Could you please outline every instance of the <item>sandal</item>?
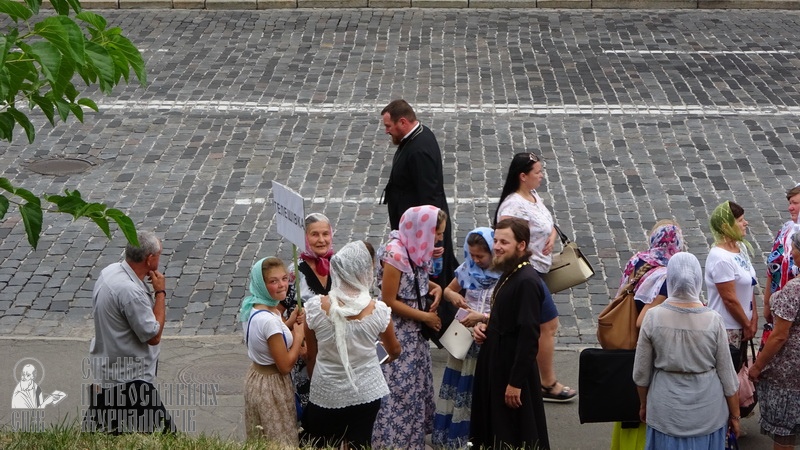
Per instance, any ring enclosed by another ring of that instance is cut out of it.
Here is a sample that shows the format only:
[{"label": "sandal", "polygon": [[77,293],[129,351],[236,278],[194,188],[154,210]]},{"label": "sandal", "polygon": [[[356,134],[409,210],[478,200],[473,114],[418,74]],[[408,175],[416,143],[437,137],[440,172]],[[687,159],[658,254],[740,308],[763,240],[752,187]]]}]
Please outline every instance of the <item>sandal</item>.
[{"label": "sandal", "polygon": [[552,391],[558,384],[558,380],[550,386],[541,385],[542,391],[542,395],[543,401],[548,402],[562,403],[569,402],[575,399],[577,395],[577,391],[567,386],[564,386],[561,391],[556,394],[553,394]]}]

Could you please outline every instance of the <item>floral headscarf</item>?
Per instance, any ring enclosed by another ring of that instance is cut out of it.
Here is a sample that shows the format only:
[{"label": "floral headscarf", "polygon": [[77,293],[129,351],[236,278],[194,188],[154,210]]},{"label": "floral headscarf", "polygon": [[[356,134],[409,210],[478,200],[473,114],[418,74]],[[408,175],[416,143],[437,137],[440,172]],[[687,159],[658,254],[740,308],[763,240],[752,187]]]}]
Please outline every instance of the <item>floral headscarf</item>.
[{"label": "floral headscarf", "polygon": [[243,301],[240,310],[239,321],[244,322],[249,320],[250,314],[255,304],[261,304],[272,307],[278,305],[278,300],[273,299],[270,295],[266,286],[262,269],[263,262],[268,258],[262,258],[251,267],[249,288],[250,294]]},{"label": "floral headscarf", "polygon": [[410,207],[401,217],[398,230],[391,230],[390,239],[382,256],[383,261],[395,267],[402,272],[409,273],[413,272],[408,256],[411,258],[411,263],[418,267],[424,267],[426,271],[431,262],[434,249],[438,214],[439,208],[429,205]]},{"label": "floral headscarf", "polygon": [[685,245],[681,230],[675,223],[668,223],[654,229],[651,234],[649,240],[649,250],[637,253],[634,257],[630,259],[623,272],[623,282],[631,276],[636,266],[642,261],[654,267],[666,267],[670,257],[676,253],[685,250]]},{"label": "floral headscarf", "polygon": [[[327,253],[321,256],[317,255],[311,248],[307,235],[306,234],[305,243],[305,249],[299,257],[309,265],[313,263],[317,273],[321,276],[328,276],[330,269],[330,259],[333,255],[332,244]],[[329,220],[325,215],[318,213],[312,213],[307,216],[305,220],[307,224],[320,222],[327,223],[332,237],[333,233],[333,230]]]},{"label": "floral headscarf", "polygon": [[464,249],[465,261],[455,270],[455,275],[462,289],[467,289],[488,288],[495,284],[499,278],[501,274],[487,269],[483,269],[474,262],[470,254],[468,242],[470,235],[477,234],[481,236],[487,244],[491,255],[493,248],[494,231],[490,228],[486,227],[479,227],[469,232],[464,243]]}]

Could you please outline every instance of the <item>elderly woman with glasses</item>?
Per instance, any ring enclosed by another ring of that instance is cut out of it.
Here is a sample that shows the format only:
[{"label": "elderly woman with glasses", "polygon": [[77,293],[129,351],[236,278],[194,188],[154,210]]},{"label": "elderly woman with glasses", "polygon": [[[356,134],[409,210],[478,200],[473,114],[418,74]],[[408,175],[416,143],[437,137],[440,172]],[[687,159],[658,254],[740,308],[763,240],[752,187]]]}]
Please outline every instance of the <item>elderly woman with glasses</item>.
[{"label": "elderly woman with glasses", "polygon": [[763,299],[764,305],[764,316],[767,322],[773,322],[771,313],[770,302],[772,295],[784,287],[797,273],[797,268],[794,264],[792,240],[800,211],[800,183],[786,192],[786,197],[791,220],[785,222],[776,236],[771,252],[767,258],[767,287],[764,291]]},{"label": "elderly woman with glasses", "polygon": [[[518,153],[512,159],[495,215],[494,224],[506,218],[519,218],[528,222],[530,231],[529,251],[533,252],[529,262],[540,275],[549,272],[552,261],[552,251],[558,234],[555,229],[553,217],[536,191],[544,180],[544,165],[538,156],[532,153]],[[546,285],[542,283],[545,295],[541,313],[541,331],[537,358],[540,374],[543,400],[551,402],[567,402],[572,400],[578,395],[576,391],[558,382],[553,362],[556,332],[559,324],[556,306]]]},{"label": "elderly woman with glasses", "polygon": [[[756,381],[760,412],[760,422],[762,433],[767,434],[773,439],[773,449],[792,449],[796,444],[797,435],[800,431],[800,374],[797,369],[800,364],[800,279],[795,277],[773,296],[770,306],[774,322],[774,329],[748,373],[750,379]],[[795,265],[800,261],[800,233],[794,230],[791,240],[791,255]]]}]

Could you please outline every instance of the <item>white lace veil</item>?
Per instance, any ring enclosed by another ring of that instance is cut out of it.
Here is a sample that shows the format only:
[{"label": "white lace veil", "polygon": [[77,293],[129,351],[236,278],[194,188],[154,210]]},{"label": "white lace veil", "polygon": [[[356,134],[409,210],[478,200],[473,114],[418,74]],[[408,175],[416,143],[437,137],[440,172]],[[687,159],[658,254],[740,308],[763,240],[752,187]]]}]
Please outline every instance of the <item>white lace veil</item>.
[{"label": "white lace veil", "polygon": [[688,252],[680,252],[673,255],[670,259],[667,266],[667,288],[670,299],[689,302],[700,301],[700,296],[702,288],[703,278],[701,266],[696,256]]},{"label": "white lace veil", "polygon": [[331,258],[331,289],[329,293],[330,302],[329,315],[334,327],[336,346],[349,380],[358,392],[349,358],[347,344],[347,317],[360,314],[371,302],[370,288],[373,281],[373,263],[372,258],[364,243],[360,241],[348,243]]}]

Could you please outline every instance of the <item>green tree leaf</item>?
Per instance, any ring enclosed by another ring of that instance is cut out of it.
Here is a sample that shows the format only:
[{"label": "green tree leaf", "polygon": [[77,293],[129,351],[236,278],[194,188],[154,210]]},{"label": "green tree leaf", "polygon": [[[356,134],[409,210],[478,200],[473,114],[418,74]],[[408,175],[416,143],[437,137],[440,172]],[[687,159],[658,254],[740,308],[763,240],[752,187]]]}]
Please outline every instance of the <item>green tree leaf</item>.
[{"label": "green tree leaf", "polygon": [[49,0],[58,14],[60,15],[64,15],[69,14],[69,4],[65,1],[67,0]]},{"label": "green tree leaf", "polygon": [[67,190],[68,195],[64,196],[55,195],[51,195],[44,197],[49,201],[57,206],[56,212],[65,213],[72,215],[74,219],[78,219],[80,217],[78,211],[84,207],[87,203],[79,196],[70,195]]},{"label": "green tree leaf", "polygon": [[99,109],[94,101],[88,98],[82,98],[77,101],[77,103],[83,106],[91,109],[98,113]]},{"label": "green tree leaf", "polygon": [[9,208],[9,202],[8,198],[1,194],[0,195],[0,219],[1,221],[4,217]]},{"label": "green tree leaf", "polygon": [[29,143],[33,143],[35,138],[35,129],[33,125],[25,114],[21,112],[14,107],[8,107],[7,112],[12,115],[16,121],[25,131],[28,138]]},{"label": "green tree leaf", "polygon": [[[137,48],[133,45],[129,39],[121,35],[118,34],[113,36],[111,40],[114,46],[124,57],[127,62],[133,70],[140,82],[140,85],[145,86],[147,82],[147,76],[143,59]],[[126,82],[128,79],[127,68],[124,74]]]},{"label": "green tree leaf", "polygon": [[31,101],[40,108],[47,118],[51,125],[55,125],[54,118],[54,105],[52,101],[48,98],[46,96],[42,96],[37,93],[33,93],[31,96]]},{"label": "green tree leaf", "polygon": [[84,117],[84,113],[82,109],[79,104],[75,103],[70,103],[70,108],[73,114],[76,118],[78,120],[83,123]]},{"label": "green tree leaf", "polygon": [[60,91],[64,88],[59,86],[57,82],[61,64],[62,56],[60,51],[51,43],[47,41],[33,42],[30,46],[24,46],[27,54],[38,62],[46,79],[50,82],[51,86],[55,85],[54,91],[57,95],[61,95]]},{"label": "green tree leaf", "polygon": [[82,7],[79,1],[80,0],[67,0],[67,1],[72,8],[75,13],[79,13],[82,11]]},{"label": "green tree leaf", "polygon": [[38,243],[42,228],[43,220],[43,213],[40,204],[26,203],[20,207],[20,211],[28,240],[31,246],[36,250]]},{"label": "green tree leaf", "polygon": [[107,207],[103,204],[97,203],[88,203],[81,208],[79,208],[77,212],[78,216],[91,217],[95,213],[103,213]]},{"label": "green tree leaf", "polygon": [[70,41],[70,33],[63,25],[58,16],[52,16],[44,19],[34,25],[34,33],[42,37],[51,43],[66,57],[73,57],[73,52]]},{"label": "green tree leaf", "polygon": [[106,236],[110,239],[111,235],[109,223],[107,219],[102,216],[97,217],[91,217],[90,219],[97,224],[99,228],[103,231]]},{"label": "green tree leaf", "polygon": [[5,67],[8,71],[9,96],[16,97],[17,92],[22,88],[23,84],[26,80],[33,82],[39,81],[38,72],[33,62],[22,53],[18,52],[14,52],[6,55],[6,62]]},{"label": "green tree leaf", "polygon": [[86,44],[86,53],[89,63],[94,70],[95,74],[99,76],[101,90],[105,93],[109,94],[116,83],[114,61],[108,51],[100,45],[89,40]]},{"label": "green tree leaf", "polygon": [[86,63],[85,58],[85,51],[84,49],[86,40],[83,32],[80,27],[72,18],[65,16],[58,16],[56,19],[60,22],[63,28],[66,32],[69,45],[69,54],[77,64],[82,65]]},{"label": "green tree leaf", "polygon": [[92,12],[88,11],[82,11],[75,17],[89,24],[93,27],[98,31],[102,31],[106,29],[107,25],[106,19],[102,16]]},{"label": "green tree leaf", "polygon": [[115,221],[125,236],[128,242],[135,246],[139,246],[138,238],[135,226],[132,220],[121,211],[117,209],[111,208],[106,211],[106,216]]},{"label": "green tree leaf", "polygon": [[13,193],[23,199],[29,203],[41,208],[41,201],[38,196],[35,195],[26,189],[18,187],[14,189]]},{"label": "green tree leaf", "polygon": [[56,108],[59,114],[59,117],[64,121],[66,121],[71,111],[70,107],[68,102],[67,102],[61,98],[55,98],[55,102]]},{"label": "green tree leaf", "polygon": [[0,177],[0,189],[3,189],[13,194],[15,190],[13,186],[8,179],[4,177]]},{"label": "green tree leaf", "polygon": [[0,0],[0,13],[4,13],[8,15],[16,22],[21,19],[21,20],[26,21],[31,17],[32,17],[33,13],[29,8],[22,4],[9,0]]},{"label": "green tree leaf", "polygon": [[28,7],[33,13],[34,14],[38,14],[41,6],[42,0],[25,0],[25,3]]},{"label": "green tree leaf", "polygon": [[15,126],[16,122],[12,115],[6,111],[0,113],[0,138],[10,141],[13,139],[13,130]]},{"label": "green tree leaf", "polygon": [[6,56],[10,51],[13,46],[14,46],[18,36],[18,29],[12,29],[6,34],[0,35],[0,66],[4,66]]}]

